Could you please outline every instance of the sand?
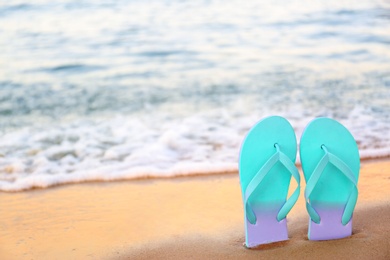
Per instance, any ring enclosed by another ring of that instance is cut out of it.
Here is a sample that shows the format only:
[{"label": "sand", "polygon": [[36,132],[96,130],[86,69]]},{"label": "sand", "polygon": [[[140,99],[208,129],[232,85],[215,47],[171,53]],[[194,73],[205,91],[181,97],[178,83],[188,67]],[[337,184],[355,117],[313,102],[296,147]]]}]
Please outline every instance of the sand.
[{"label": "sand", "polygon": [[[288,217],[289,241],[267,245],[255,250],[250,250],[243,247],[244,238],[243,213],[239,183],[237,174],[190,177],[170,179],[128,181],[105,183],[89,183],[61,186],[48,189],[14,193],[1,193],[0,202],[0,259],[151,259],[155,258],[172,259],[235,259],[239,258],[258,259],[340,259],[390,259],[390,160],[363,162],[359,184],[359,199],[354,216],[353,236],[339,240],[317,242],[307,240],[307,228],[308,220],[302,195]],[[302,180],[302,192],[304,187]]]}]

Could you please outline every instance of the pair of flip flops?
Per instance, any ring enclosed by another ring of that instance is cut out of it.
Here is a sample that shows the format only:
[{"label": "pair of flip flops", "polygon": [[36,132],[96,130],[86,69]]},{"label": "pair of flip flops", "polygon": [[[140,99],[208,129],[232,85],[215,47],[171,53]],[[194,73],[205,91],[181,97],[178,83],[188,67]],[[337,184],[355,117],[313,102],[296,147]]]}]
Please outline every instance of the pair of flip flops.
[{"label": "pair of flip flops", "polygon": [[[243,142],[240,153],[239,162],[239,171],[245,218],[246,246],[250,248],[263,244],[286,240],[288,239],[286,216],[297,201],[300,191],[300,175],[295,165],[297,146],[294,130],[287,120],[278,116],[272,116],[262,120],[252,127]],[[341,124],[331,118],[318,118],[309,123],[302,135],[300,143],[300,157],[306,185],[305,192],[306,208],[310,217],[309,221],[308,238],[312,240],[325,240],[342,238],[352,235],[352,214],[357,201],[357,183],[360,167],[360,159],[357,144],[350,132]],[[286,200],[292,177],[298,186]]]}]

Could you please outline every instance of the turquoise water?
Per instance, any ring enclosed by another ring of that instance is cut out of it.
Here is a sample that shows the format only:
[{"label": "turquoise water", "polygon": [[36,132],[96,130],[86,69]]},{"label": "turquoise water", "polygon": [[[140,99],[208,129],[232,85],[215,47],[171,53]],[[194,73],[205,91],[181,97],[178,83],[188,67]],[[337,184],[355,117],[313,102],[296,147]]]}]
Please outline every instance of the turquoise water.
[{"label": "turquoise water", "polygon": [[271,1],[130,1],[12,0],[0,5],[0,190],[16,190],[59,183],[98,179],[102,180],[154,176],[167,177],[186,174],[233,171],[237,169],[238,148],[245,133],[259,118],[274,114],[285,116],[293,125],[299,137],[305,125],[316,116],[328,116],[337,119],[349,128],[357,140],[363,158],[390,156],[390,3],[385,1]]}]

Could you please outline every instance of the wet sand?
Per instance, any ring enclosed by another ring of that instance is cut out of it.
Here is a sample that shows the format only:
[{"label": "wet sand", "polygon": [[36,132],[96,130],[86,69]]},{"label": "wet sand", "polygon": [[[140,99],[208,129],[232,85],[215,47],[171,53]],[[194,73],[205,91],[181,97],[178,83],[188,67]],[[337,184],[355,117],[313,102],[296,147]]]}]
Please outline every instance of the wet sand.
[{"label": "wet sand", "polygon": [[[272,259],[296,258],[307,259],[315,257],[319,259],[337,258],[352,259],[390,259],[390,160],[363,162],[359,182],[359,200],[354,216],[353,233],[351,237],[339,240],[316,242],[307,240],[307,228],[308,220],[302,195],[288,217],[289,236],[291,240],[264,246],[254,251],[243,248],[244,237],[243,212],[239,183],[237,174],[145,180],[102,183],[90,183],[67,185],[46,189],[15,193],[1,193],[0,234],[0,259],[142,259],[161,258],[180,259],[187,258],[198,259],[213,258],[217,259],[256,258],[266,257]],[[304,190],[304,181],[302,180],[302,191]]]}]

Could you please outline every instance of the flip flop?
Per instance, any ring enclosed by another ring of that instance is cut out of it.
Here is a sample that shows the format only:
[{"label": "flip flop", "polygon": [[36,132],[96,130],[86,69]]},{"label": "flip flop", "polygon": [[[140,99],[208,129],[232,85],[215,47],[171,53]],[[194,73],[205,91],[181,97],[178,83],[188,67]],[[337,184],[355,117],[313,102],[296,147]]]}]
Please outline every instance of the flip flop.
[{"label": "flip flop", "polygon": [[[239,159],[239,172],[243,203],[244,207],[246,240],[245,245],[250,248],[260,245],[279,241],[288,240],[286,217],[298,198],[300,190],[300,178],[299,173],[294,163],[296,158],[297,147],[295,134],[293,129],[287,120],[278,116],[272,116],[262,120],[250,129],[242,144]],[[291,178],[292,175],[298,184],[290,198],[286,200]]]},{"label": "flip flop", "polygon": [[335,120],[327,118],[318,118],[309,123],[302,135],[300,143],[300,156],[306,184],[305,193],[306,207],[310,217],[309,223],[308,236],[309,240],[326,240],[342,238],[352,235],[352,216],[358,197],[357,183],[359,175],[360,165],[360,160],[358,148],[355,140],[351,134],[345,127]]}]

